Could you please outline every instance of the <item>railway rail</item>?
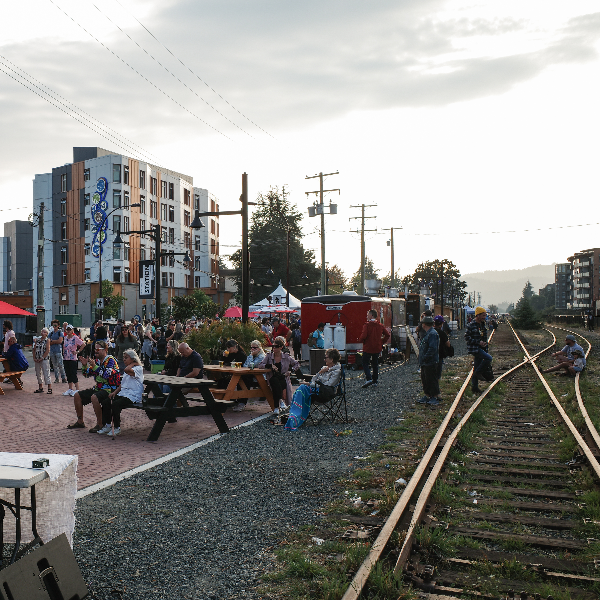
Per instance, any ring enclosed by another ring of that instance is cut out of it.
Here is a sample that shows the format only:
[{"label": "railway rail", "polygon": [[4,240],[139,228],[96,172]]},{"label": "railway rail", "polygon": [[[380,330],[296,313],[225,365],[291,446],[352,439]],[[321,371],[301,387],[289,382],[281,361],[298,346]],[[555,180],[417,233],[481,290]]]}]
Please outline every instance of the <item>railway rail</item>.
[{"label": "railway rail", "polygon": [[[532,347],[508,325],[500,326],[492,343],[496,378],[474,402],[464,395],[473,372],[469,373],[424,456],[342,599],[359,599],[373,569],[383,557],[395,557],[395,572],[403,574],[405,583],[422,593],[424,598],[439,600],[455,597],[543,599],[588,599],[600,597],[600,463],[600,437],[587,413],[579,385],[579,375],[573,383],[581,416],[576,427],[535,362],[556,344],[555,334],[546,329],[547,346]],[[400,548],[390,548],[389,540],[394,530],[400,534]]]}]

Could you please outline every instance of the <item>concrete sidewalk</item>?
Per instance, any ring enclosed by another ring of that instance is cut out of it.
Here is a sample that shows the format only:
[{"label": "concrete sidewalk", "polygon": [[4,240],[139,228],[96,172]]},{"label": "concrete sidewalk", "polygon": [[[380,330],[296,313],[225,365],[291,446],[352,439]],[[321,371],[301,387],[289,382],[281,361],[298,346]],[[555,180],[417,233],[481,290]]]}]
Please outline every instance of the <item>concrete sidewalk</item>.
[{"label": "concrete sidewalk", "polygon": [[[72,397],[62,395],[69,385],[52,383],[53,395],[46,394],[46,385],[43,394],[34,393],[38,386],[32,359],[30,369],[23,375],[24,390],[16,390],[9,382],[1,384],[4,394],[0,396],[0,451],[36,453],[42,457],[49,453],[66,454],[75,454],[79,456],[78,478],[78,489],[89,486],[219,433],[211,416],[200,416],[181,418],[174,424],[166,423],[158,442],[145,442],[154,423],[141,410],[123,410],[122,415],[122,433],[113,440],[108,436],[88,433],[88,429],[97,423],[91,405],[84,407],[85,429],[67,430],[66,426],[76,420]],[[229,427],[233,427],[270,411],[269,403],[249,401],[247,410],[240,412],[225,411],[224,417]],[[91,388],[94,380],[85,378],[79,373],[79,389]],[[31,353],[26,353],[29,361]],[[53,383],[55,373],[51,373]]]}]

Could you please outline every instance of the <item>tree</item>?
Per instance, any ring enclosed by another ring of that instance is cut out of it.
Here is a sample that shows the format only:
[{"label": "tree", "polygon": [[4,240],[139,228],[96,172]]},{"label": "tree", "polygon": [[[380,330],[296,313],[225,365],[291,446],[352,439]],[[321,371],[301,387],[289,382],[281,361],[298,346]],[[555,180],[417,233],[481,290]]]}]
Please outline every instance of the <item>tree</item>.
[{"label": "tree", "polygon": [[530,300],[534,294],[534,291],[532,285],[528,279],[527,282],[522,291],[522,297],[526,298],[526,299]]},{"label": "tree", "polygon": [[[249,234],[250,276],[254,283],[251,287],[251,302],[260,300],[277,286],[280,280],[285,288],[287,277],[286,269],[287,261],[287,234],[288,228],[290,233],[290,249],[289,254],[290,276],[290,293],[294,293],[294,288],[301,290],[320,281],[320,273],[317,267],[313,251],[305,249],[301,242],[303,235],[301,227],[302,216],[297,207],[289,201],[285,188],[281,190],[275,186],[267,194],[259,193],[257,197],[257,206],[252,214]],[[241,277],[242,253],[240,249],[229,257],[236,273],[234,277],[238,288],[238,296],[241,295]]]},{"label": "tree", "polygon": [[[375,268],[373,261],[365,255],[365,281],[372,279],[379,279],[379,270]],[[351,286],[354,288],[359,288],[361,281],[361,268],[360,265],[358,269],[355,273],[350,281]],[[359,293],[364,293],[364,290],[358,290]]]},{"label": "tree", "polygon": [[176,296],[172,297],[172,317],[183,322],[195,315],[197,306],[195,297],[192,295],[187,295],[183,296]]},{"label": "tree", "polygon": [[[391,286],[391,279],[389,273],[382,278],[382,284],[384,287],[387,286]],[[395,287],[401,284],[400,271],[401,270],[397,270],[394,277]]]},{"label": "tree", "polygon": [[461,304],[466,296],[466,291],[467,284],[459,279],[461,274],[459,270],[453,262],[447,259],[437,259],[433,261],[427,261],[418,265],[413,274],[408,275],[403,278],[401,283],[403,287],[408,287],[410,293],[419,293],[422,288],[429,288],[437,303],[441,303],[443,293],[444,305],[450,305],[456,298]]},{"label": "tree", "polygon": [[[124,302],[125,298],[118,294],[114,294],[114,284],[108,280],[102,280],[102,296],[105,301],[104,307],[102,311],[103,319],[110,319],[117,318],[120,310]],[[96,300],[101,296],[97,295],[95,299]]]},{"label": "tree", "polygon": [[528,298],[524,294],[517,304],[514,311],[512,322],[514,326],[520,329],[537,329],[541,326],[539,322]]},{"label": "tree", "polygon": [[488,307],[490,313],[492,314],[496,314],[500,311],[498,311],[498,307],[494,304],[489,304]]},{"label": "tree", "polygon": [[213,301],[206,293],[196,288],[192,293],[186,296],[172,297],[172,317],[179,320],[184,321],[193,317],[213,318],[222,311],[221,306]]},{"label": "tree", "polygon": [[338,265],[334,265],[333,267],[327,267],[327,288],[329,294],[340,294],[346,289],[348,289],[349,285],[345,275]]}]

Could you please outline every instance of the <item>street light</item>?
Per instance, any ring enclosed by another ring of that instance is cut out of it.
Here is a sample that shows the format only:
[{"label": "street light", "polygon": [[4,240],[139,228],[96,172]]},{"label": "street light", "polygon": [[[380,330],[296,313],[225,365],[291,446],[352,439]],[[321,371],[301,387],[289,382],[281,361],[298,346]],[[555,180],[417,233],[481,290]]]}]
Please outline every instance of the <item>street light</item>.
[{"label": "street light", "polygon": [[[99,296],[103,298],[102,285],[102,229],[110,216],[116,211],[123,208],[119,203],[119,206],[115,208],[106,215],[101,222],[97,229],[100,233],[99,238]],[[142,205],[139,203],[129,204],[129,207],[139,207]],[[102,317],[102,308],[101,310],[101,319]]]}]

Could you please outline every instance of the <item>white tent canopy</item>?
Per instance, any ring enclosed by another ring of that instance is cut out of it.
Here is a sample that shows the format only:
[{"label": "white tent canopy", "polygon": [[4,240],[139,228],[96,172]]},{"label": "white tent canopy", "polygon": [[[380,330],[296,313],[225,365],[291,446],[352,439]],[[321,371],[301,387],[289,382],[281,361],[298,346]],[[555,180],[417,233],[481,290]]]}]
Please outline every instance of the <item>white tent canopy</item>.
[{"label": "white tent canopy", "polygon": [[[286,297],[287,291],[282,285],[280,280],[278,287],[269,295],[272,298],[270,303],[267,297],[249,307],[249,312],[254,312],[262,308],[275,305],[281,306],[281,305],[285,306],[286,302]],[[292,309],[300,309],[301,305],[301,301],[290,293],[289,298],[289,307]]]}]

